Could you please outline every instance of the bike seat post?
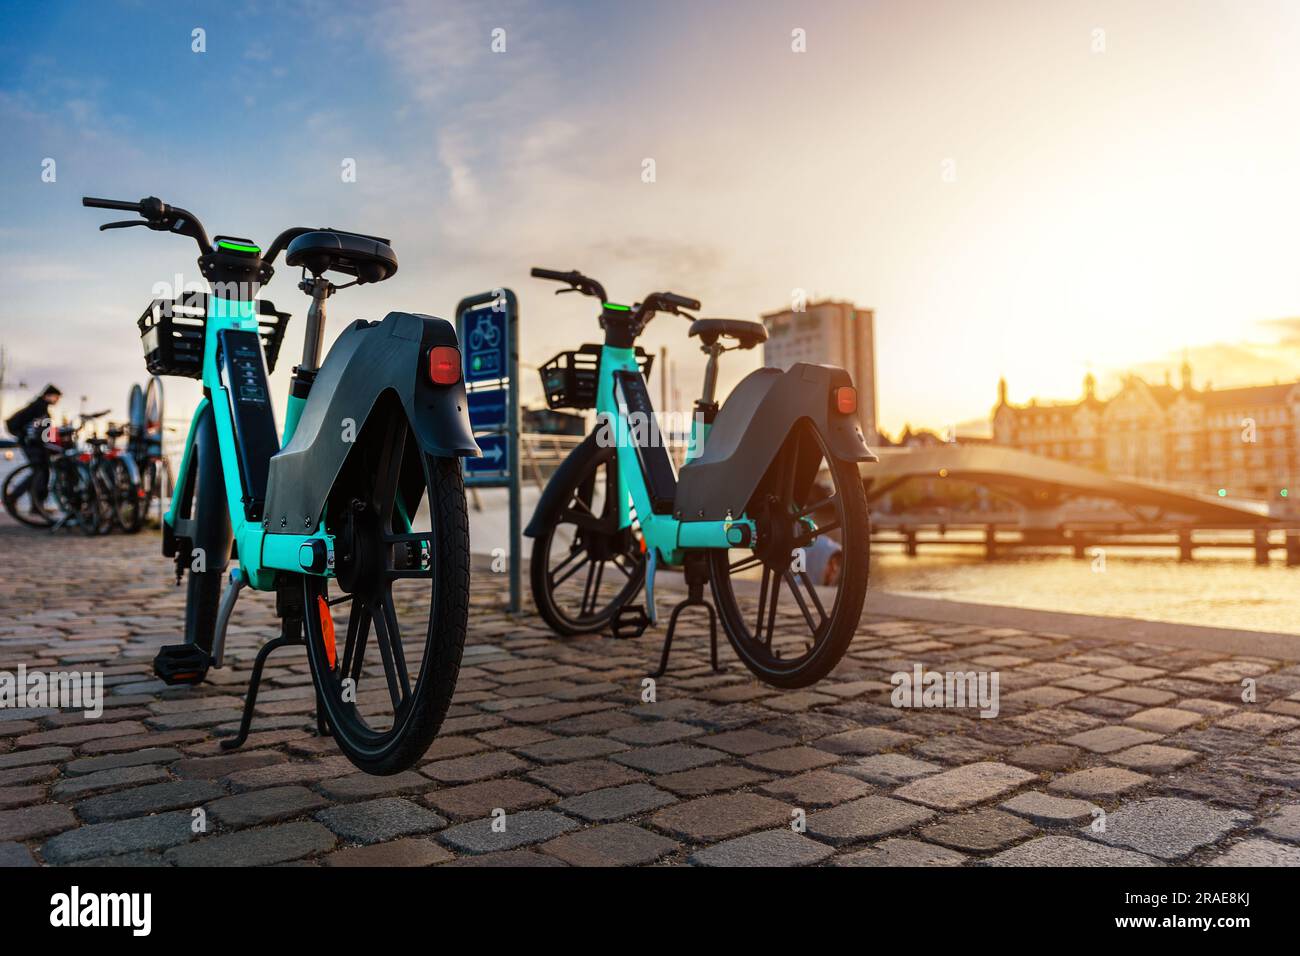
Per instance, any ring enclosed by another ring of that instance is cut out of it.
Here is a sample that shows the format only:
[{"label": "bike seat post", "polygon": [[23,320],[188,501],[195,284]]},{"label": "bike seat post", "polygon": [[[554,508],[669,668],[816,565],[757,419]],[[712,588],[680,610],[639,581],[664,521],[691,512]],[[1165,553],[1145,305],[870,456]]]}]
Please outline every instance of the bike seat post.
[{"label": "bike seat post", "polygon": [[720,356],[725,350],[720,341],[716,341],[701,345],[701,349],[708,357],[704,377],[703,387],[701,397],[696,403],[696,410],[705,415],[707,422],[712,423],[712,413],[716,413],[717,406],[715,398],[719,361]]},{"label": "bike seat post", "polygon": [[300,370],[309,373],[314,373],[320,365],[326,316],[326,300],[333,291],[333,285],[321,276],[302,281],[301,287],[312,296],[312,302],[307,314],[303,354]]}]

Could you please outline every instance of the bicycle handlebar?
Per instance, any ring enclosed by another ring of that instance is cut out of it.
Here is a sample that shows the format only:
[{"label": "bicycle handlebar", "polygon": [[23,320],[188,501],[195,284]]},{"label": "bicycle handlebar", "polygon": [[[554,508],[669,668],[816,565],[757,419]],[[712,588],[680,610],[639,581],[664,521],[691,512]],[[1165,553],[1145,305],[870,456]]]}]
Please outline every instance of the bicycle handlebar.
[{"label": "bicycle handlebar", "polygon": [[655,293],[651,298],[657,299],[661,303],[670,307],[675,310],[681,308],[697,311],[701,308],[701,303],[695,299],[669,292]]},{"label": "bicycle handlebar", "polygon": [[530,270],[530,274],[534,277],[558,281],[573,282],[581,278],[580,273],[573,271],[567,273],[538,267],[535,267]]},{"label": "bicycle handlebar", "polygon": [[134,225],[145,225],[156,231],[165,231],[194,238],[203,254],[213,251],[206,232],[198,217],[184,209],[168,205],[155,197],[147,197],[137,202],[114,200],[91,197],[82,197],[82,205],[86,207],[111,209],[137,212],[145,221],[141,223],[130,221],[105,224],[100,229],[121,228]]},{"label": "bicycle handlebar", "polygon": [[[696,299],[670,292],[656,292],[649,295],[636,308],[632,314],[631,323],[635,334],[639,334],[656,312],[665,311],[686,315],[681,310],[698,311],[702,304]],[[577,291],[600,299],[604,306],[607,300],[604,288],[600,283],[574,270],[567,272],[535,267],[529,271],[533,277],[566,283],[572,288],[558,292]],[[602,327],[606,320],[602,316]]]},{"label": "bicycle handlebar", "polygon": [[89,207],[112,209],[141,212],[141,204],[124,201],[94,198],[95,197],[83,197],[82,202],[82,206]]},{"label": "bicycle handlebar", "polygon": [[[576,270],[565,272],[535,267],[529,273],[534,277],[566,283],[575,291],[597,298],[603,303],[608,299],[603,285],[598,281],[585,276]],[[558,290],[557,293],[571,290]]]}]

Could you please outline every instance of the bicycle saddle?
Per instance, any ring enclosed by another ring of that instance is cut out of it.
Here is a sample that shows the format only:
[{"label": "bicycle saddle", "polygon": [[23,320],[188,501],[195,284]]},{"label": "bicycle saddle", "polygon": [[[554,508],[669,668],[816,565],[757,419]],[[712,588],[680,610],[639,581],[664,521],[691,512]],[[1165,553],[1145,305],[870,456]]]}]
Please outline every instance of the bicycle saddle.
[{"label": "bicycle saddle", "polygon": [[288,245],[286,259],[287,265],[306,268],[314,277],[331,270],[356,277],[359,283],[379,282],[390,277],[397,271],[398,263],[394,252],[386,239],[360,234],[326,229],[301,234]]},{"label": "bicycle saddle", "polygon": [[705,345],[714,345],[720,336],[736,339],[741,349],[749,349],[769,339],[767,329],[762,323],[737,319],[708,318],[695,320],[690,326],[688,336],[699,336]]}]

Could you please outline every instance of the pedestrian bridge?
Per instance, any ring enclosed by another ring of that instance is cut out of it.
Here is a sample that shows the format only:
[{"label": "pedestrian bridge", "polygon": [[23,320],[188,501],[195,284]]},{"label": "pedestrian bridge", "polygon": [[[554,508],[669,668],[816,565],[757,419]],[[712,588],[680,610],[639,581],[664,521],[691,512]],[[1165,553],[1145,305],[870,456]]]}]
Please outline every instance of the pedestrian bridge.
[{"label": "pedestrian bridge", "polygon": [[[1022,526],[1054,527],[1090,523],[1085,514],[1097,512],[1095,507],[1069,507],[1081,499],[1107,499],[1143,527],[1264,528],[1280,526],[1285,520],[1280,508],[1274,513],[1267,503],[1192,492],[1162,484],[1110,477],[1097,471],[1006,447],[953,443],[940,446],[898,449],[877,449],[881,461],[860,466],[869,499],[875,500],[911,479],[947,479],[976,483],[1023,507]],[[953,516],[953,523],[986,523],[974,514],[963,519]]]}]

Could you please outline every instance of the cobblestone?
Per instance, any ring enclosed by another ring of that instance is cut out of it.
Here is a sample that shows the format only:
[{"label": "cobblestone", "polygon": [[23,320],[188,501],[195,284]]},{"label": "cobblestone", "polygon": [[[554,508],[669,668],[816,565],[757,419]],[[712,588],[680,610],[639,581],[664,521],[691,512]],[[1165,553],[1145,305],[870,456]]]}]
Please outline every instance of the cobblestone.
[{"label": "cobblestone", "polygon": [[207,812],[216,820],[227,827],[238,828],[252,826],[287,819],[326,806],[328,802],[325,798],[299,785],[264,789],[218,799],[207,805]]},{"label": "cobblestone", "polygon": [[345,840],[362,843],[376,843],[414,834],[425,833],[442,828],[448,822],[437,814],[402,798],[383,798],[365,802],[333,807],[316,813],[316,819],[327,826]]},{"label": "cobblestone", "polygon": [[1001,796],[1034,779],[1034,775],[1022,769],[995,762],[981,762],[967,765],[935,775],[926,777],[905,785],[896,792],[898,796],[933,807],[946,810],[963,809]]},{"label": "cobblestone", "polygon": [[556,812],[545,810],[534,810],[505,815],[503,827],[493,828],[493,818],[487,818],[451,827],[438,836],[441,841],[458,851],[479,854],[514,849],[547,840],[578,827],[576,822]]},{"label": "cobblestone", "polygon": [[538,785],[522,780],[507,778],[498,780],[486,781],[433,791],[425,795],[425,802],[434,809],[454,820],[478,819],[489,815],[498,808],[511,812],[544,806],[555,801],[557,797],[554,793]]},{"label": "cobblestone", "polygon": [[634,825],[623,823],[613,823],[581,830],[553,839],[542,845],[539,849],[572,865],[581,866],[628,866],[652,863],[678,849],[678,844],[674,841]]},{"label": "cobblestone", "polygon": [[[1300,839],[1300,668],[1259,651],[1234,657],[1106,635],[1078,638],[1017,628],[892,619],[869,613],[843,665],[814,687],[790,693],[758,683],[732,660],[721,676],[709,672],[703,622],[684,620],[658,703],[640,703],[640,678],[657,663],[654,642],[554,641],[536,619],[506,616],[496,582],[477,574],[460,686],[440,735],[414,768],[391,777],[365,776],[314,730],[314,695],[302,653],[273,657],[249,742],[231,754],[218,745],[233,730],[255,649],[275,632],[272,595],[245,591],[232,619],[227,666],[195,689],[168,688],[149,674],[151,649],[177,632],[185,594],[160,581],[156,536],[84,538],[28,532],[0,520],[0,547],[18,546],[27,559],[0,583],[0,652],[14,662],[78,661],[105,671],[106,711],[100,720],[50,709],[0,713],[0,865],[135,865],[318,864],[336,866],[764,865],[1296,865]],[[919,664],[934,671],[996,665],[1002,672],[1002,714],[986,721],[971,710],[890,707],[888,674]],[[74,588],[44,586],[91,562],[97,577]],[[1256,679],[1261,702],[1242,705],[1240,679]],[[1092,831],[1094,807],[1105,809],[1106,832]],[[497,809],[504,811],[505,832],[491,826]]]},{"label": "cobblestone", "polygon": [[1036,827],[1017,816],[997,810],[980,810],[947,817],[922,828],[919,835],[925,839],[957,850],[970,852],[975,851],[987,852],[1002,849],[1039,833]]},{"label": "cobblestone", "polygon": [[557,804],[557,809],[591,822],[612,822],[634,815],[661,808],[677,801],[673,795],[648,784],[638,783],[594,791],[568,798]]},{"label": "cobblestone", "polygon": [[986,863],[993,866],[1080,867],[1127,867],[1159,865],[1159,861],[1139,853],[1114,848],[1071,837],[1059,836],[1045,836],[1002,852],[990,858]]},{"label": "cobblestone", "polygon": [[1187,856],[1195,850],[1218,840],[1233,830],[1249,823],[1251,818],[1244,812],[1213,808],[1198,802],[1180,798],[1158,797],[1127,805],[1108,815],[1104,833],[1095,833],[1088,829],[1084,834],[1101,842],[1131,849],[1167,860],[1174,860]]},{"label": "cobblestone", "polygon": [[834,853],[830,847],[801,835],[788,828],[755,833],[725,841],[697,851],[691,855],[690,862],[698,865],[720,867],[755,866],[806,866],[822,862]]},{"label": "cobblestone", "polygon": [[336,842],[334,835],[319,823],[295,822],[265,828],[209,837],[167,850],[164,857],[176,866],[208,866],[267,865],[288,862],[332,849]]},{"label": "cobblestone", "polygon": [[837,846],[866,841],[912,828],[933,818],[936,814],[932,810],[882,796],[868,796],[833,808],[810,814],[807,819],[807,834],[820,840]]}]

